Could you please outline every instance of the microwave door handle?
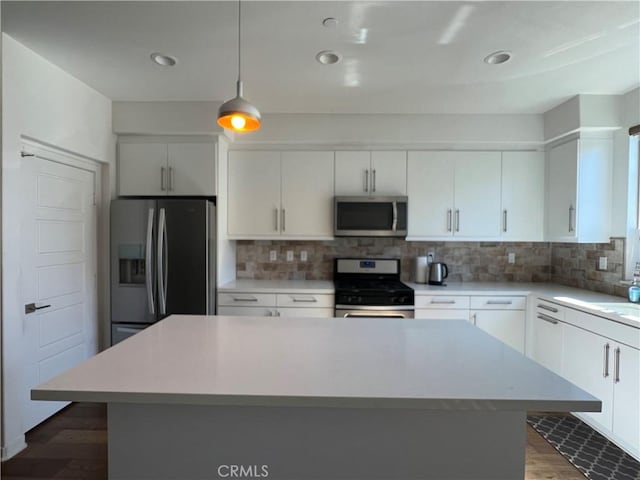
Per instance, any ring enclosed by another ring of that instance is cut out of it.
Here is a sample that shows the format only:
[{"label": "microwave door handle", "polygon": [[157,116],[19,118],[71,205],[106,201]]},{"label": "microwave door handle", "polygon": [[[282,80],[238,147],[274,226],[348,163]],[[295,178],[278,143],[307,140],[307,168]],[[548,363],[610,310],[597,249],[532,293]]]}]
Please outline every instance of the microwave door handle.
[{"label": "microwave door handle", "polygon": [[397,222],[398,216],[397,203],[395,200],[392,204],[393,212],[392,229],[394,232],[397,231]]}]

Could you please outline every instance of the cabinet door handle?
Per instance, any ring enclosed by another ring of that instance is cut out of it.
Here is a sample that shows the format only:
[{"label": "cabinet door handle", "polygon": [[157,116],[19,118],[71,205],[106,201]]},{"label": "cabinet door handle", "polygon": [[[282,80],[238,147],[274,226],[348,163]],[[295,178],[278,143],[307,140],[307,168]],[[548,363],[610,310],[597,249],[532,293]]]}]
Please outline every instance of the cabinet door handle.
[{"label": "cabinet door handle", "polygon": [[367,193],[369,189],[369,171],[367,168],[364,172],[364,192]]},{"label": "cabinet door handle", "polygon": [[476,325],[477,323],[477,314],[475,313],[474,312],[471,316],[471,320],[473,325]]},{"label": "cabinet door handle", "polygon": [[539,304],[536,306],[540,309],[546,310],[554,313],[558,313],[558,309],[544,304]]},{"label": "cabinet door handle", "polygon": [[254,297],[238,297],[234,296],[232,297],[234,302],[257,302],[258,300],[258,298]]},{"label": "cabinet door handle", "polygon": [[447,231],[450,232],[452,231],[452,211],[453,210],[449,209],[447,211]]},{"label": "cabinet door handle", "polygon": [[165,182],[165,167],[161,167],[161,191],[166,191]]},{"label": "cabinet door handle", "polygon": [[374,168],[372,171],[372,192],[376,192],[376,171]]},{"label": "cabinet door handle", "polygon": [[537,318],[541,319],[547,322],[551,323],[555,325],[559,323],[559,321],[547,315],[541,313],[537,313]]},{"label": "cabinet door handle", "polygon": [[615,349],[615,354],[614,375],[614,383],[619,383],[620,381],[620,362],[621,350],[619,347]]},{"label": "cabinet door handle", "polygon": [[507,225],[507,221],[508,213],[506,209],[503,212],[503,232],[507,232],[508,228]]},{"label": "cabinet door handle", "polygon": [[275,210],[274,208],[275,217],[274,215],[275,220],[275,224],[274,228],[276,232],[279,230],[279,223],[278,218],[279,214],[279,210],[276,208]]},{"label": "cabinet door handle", "polygon": [[174,190],[174,186],[173,167],[169,167],[168,172],[168,189],[169,191],[173,191]]},{"label": "cabinet door handle", "polygon": [[604,345],[603,352],[603,378],[607,378],[609,375],[609,354],[610,346],[608,343]]},{"label": "cabinet door handle", "polygon": [[573,222],[574,213],[575,209],[572,204],[569,207],[569,226],[568,230],[570,233],[574,231]]},{"label": "cabinet door handle", "polygon": [[281,220],[282,228],[282,232],[285,232],[285,214],[285,210],[286,209],[282,208],[282,216]]},{"label": "cabinet door handle", "polygon": [[511,305],[513,302],[510,300],[489,300],[485,303],[488,305]]},{"label": "cabinet door handle", "polygon": [[433,304],[454,304],[457,302],[454,300],[431,300],[430,303]]},{"label": "cabinet door handle", "polygon": [[298,303],[316,303],[318,300],[316,298],[312,297],[291,297],[293,302]]},{"label": "cabinet door handle", "polygon": [[456,232],[459,232],[460,230],[460,210],[458,209],[456,209]]}]

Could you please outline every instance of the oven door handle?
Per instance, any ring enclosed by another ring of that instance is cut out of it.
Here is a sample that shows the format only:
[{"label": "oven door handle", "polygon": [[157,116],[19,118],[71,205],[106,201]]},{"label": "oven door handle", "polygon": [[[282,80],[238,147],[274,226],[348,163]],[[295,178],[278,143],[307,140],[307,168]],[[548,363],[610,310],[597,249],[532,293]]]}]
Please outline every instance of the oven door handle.
[{"label": "oven door handle", "polygon": [[347,313],[341,318],[409,318],[402,314],[381,314],[383,315],[370,314],[368,315],[364,313],[360,314],[361,313]]},{"label": "oven door handle", "polygon": [[415,311],[415,306],[395,306],[397,305],[389,306],[365,306],[349,305],[339,304],[334,306],[336,310],[347,310],[351,311],[353,310],[370,312],[383,311],[387,311],[387,312],[391,310],[396,311]]}]

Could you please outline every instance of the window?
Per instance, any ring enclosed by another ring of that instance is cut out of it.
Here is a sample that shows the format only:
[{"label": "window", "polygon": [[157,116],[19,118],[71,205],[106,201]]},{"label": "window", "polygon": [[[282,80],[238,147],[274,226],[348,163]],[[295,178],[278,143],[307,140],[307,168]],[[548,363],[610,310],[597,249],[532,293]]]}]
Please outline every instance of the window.
[{"label": "window", "polygon": [[629,139],[629,160],[628,209],[628,229],[626,251],[625,279],[630,280],[633,276],[637,263],[640,262],[640,125],[629,129],[630,136]]}]

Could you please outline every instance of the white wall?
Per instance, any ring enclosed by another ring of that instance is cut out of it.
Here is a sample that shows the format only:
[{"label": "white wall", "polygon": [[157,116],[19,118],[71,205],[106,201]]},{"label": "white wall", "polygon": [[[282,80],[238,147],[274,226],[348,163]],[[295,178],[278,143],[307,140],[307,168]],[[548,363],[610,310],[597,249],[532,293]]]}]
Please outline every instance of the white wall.
[{"label": "white wall", "polygon": [[[416,148],[481,148],[530,149],[540,147],[544,141],[542,115],[362,115],[340,114],[263,114],[263,127],[257,132],[237,135],[229,134],[233,141],[229,148],[261,147],[265,145],[319,147],[334,146]],[[113,102],[113,132],[120,134],[211,134],[221,131],[216,122],[218,104],[214,102]]]},{"label": "white wall", "polygon": [[217,113],[221,102],[190,102],[169,101],[165,102],[113,102],[113,132],[117,134],[156,135],[209,135],[213,133],[223,133],[223,129],[217,125]]},{"label": "white wall", "polygon": [[[114,165],[115,140],[111,130],[111,101],[4,34],[2,49],[4,102],[3,106],[2,159],[2,254],[3,268],[2,273],[3,295],[2,313],[3,339],[3,426],[2,453],[5,457],[13,454],[23,446],[24,441],[20,410],[20,402],[24,395],[20,388],[21,368],[20,340],[22,336],[22,301],[19,288],[20,260],[20,141],[23,136],[102,162],[107,167]],[[103,236],[106,228],[103,223],[100,231]]]}]

